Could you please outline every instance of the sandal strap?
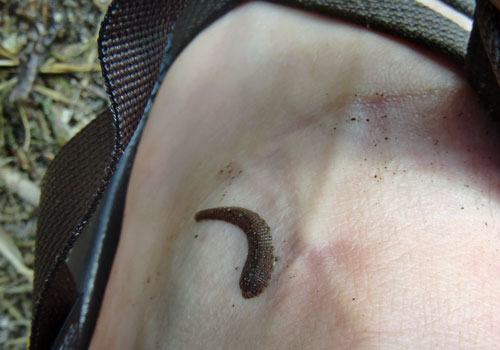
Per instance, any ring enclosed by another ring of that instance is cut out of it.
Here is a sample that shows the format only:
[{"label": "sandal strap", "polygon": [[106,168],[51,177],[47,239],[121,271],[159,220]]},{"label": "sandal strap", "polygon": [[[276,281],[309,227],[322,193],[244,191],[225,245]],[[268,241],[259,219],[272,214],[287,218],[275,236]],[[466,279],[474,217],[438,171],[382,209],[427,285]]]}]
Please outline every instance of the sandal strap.
[{"label": "sandal strap", "polygon": [[456,10],[472,18],[474,14],[475,5],[475,1],[473,0],[443,0],[441,1],[447,4]]},{"label": "sandal strap", "polygon": [[472,86],[484,103],[490,114],[497,118],[500,117],[500,10],[486,0],[478,0],[477,3],[474,23],[470,38],[464,69],[467,76]]}]

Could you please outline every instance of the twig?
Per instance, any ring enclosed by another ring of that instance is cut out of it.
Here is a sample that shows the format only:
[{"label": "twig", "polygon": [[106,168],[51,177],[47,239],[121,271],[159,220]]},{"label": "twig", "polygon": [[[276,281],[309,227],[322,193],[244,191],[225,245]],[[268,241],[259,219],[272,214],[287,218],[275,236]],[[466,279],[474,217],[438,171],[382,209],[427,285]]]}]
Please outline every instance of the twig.
[{"label": "twig", "polygon": [[33,49],[26,64],[22,68],[19,74],[19,78],[18,82],[14,88],[13,88],[9,97],[10,102],[15,102],[20,100],[24,100],[27,98],[30,91],[38,73],[38,69],[41,64],[42,58],[42,38],[40,37],[38,41],[32,45]]},{"label": "twig", "polygon": [[0,226],[0,253],[10,262],[17,272],[26,277],[31,281],[33,280],[33,271],[24,265],[21,253],[15,244],[12,240]]},{"label": "twig", "polygon": [[[37,28],[38,36],[34,42],[27,46],[29,57],[25,64],[21,66],[18,78],[19,78],[18,82],[11,92],[9,99],[10,103],[22,100],[26,100],[32,88],[34,82],[38,74],[39,69],[48,53],[48,49],[55,39],[60,29],[63,25],[63,21],[52,20],[42,24]],[[43,7],[48,5],[48,11],[52,11],[56,5],[60,5],[58,0],[52,0],[50,1],[45,1],[41,4],[42,8],[41,11],[44,12]]]},{"label": "twig", "polygon": [[0,302],[2,305],[9,313],[14,319],[22,324],[26,324],[26,319],[21,313],[15,306],[15,305],[6,299],[0,299]]},{"label": "twig", "polygon": [[6,187],[9,192],[15,193],[25,201],[35,206],[38,206],[40,194],[40,190],[38,186],[26,178],[21,174],[11,169],[3,167],[5,168],[0,168],[0,180],[4,183]]},{"label": "twig", "polygon": [[23,150],[28,151],[31,141],[31,131],[28,119],[26,112],[24,108],[21,104],[17,104],[19,115],[20,113],[22,123],[25,131],[25,137],[23,145]]},{"label": "twig", "polygon": [[[22,337],[21,337],[10,339],[8,340],[8,344],[11,345],[15,346],[18,348],[22,345],[26,344],[28,340],[28,337],[26,336]],[[29,328],[29,320],[27,325],[25,321],[21,324]]]},{"label": "twig", "polygon": [[[48,74],[78,73],[83,72],[100,72],[102,67],[97,63],[87,64],[89,63],[74,63],[56,62],[54,63],[44,63],[39,69],[39,73]],[[7,67],[18,67],[20,64],[19,59],[16,58],[12,59],[0,59],[0,67],[6,68]]]},{"label": "twig", "polygon": [[55,101],[67,104],[68,105],[74,105],[81,104],[81,102],[75,101],[73,101],[65,96],[61,93],[55,90],[47,88],[47,87],[39,85],[34,85],[33,90],[45,96],[50,98]]},{"label": "twig", "polygon": [[0,59],[0,67],[15,67],[19,66],[19,60],[16,58],[12,59]]},{"label": "twig", "polygon": [[0,285],[0,293],[5,294],[20,294],[24,293],[29,292],[32,290],[32,286],[29,284],[24,283],[24,284],[17,286],[12,286],[8,285],[4,286],[5,285]]},{"label": "twig", "polygon": [[51,64],[45,64],[40,67],[40,73],[49,74],[73,73],[80,72],[97,72],[101,71],[100,65],[96,63],[91,64],[83,63],[85,64],[69,63],[53,63]]},{"label": "twig", "polygon": [[4,82],[0,82],[0,92],[6,89],[8,90],[9,89],[16,84],[18,80],[17,77],[14,77],[9,80]]},{"label": "twig", "polygon": [[0,56],[13,60],[17,58],[16,57],[14,53],[13,53],[9,50],[0,44]]}]

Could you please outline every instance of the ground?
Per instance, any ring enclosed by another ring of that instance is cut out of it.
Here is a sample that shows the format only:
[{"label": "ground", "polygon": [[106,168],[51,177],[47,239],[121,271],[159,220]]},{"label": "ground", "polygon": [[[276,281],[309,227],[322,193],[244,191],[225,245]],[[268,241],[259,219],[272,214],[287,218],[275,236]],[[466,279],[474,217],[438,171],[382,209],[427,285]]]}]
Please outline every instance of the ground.
[{"label": "ground", "polygon": [[97,51],[98,26],[108,4],[109,0],[0,0],[0,199],[0,349],[25,349],[28,341],[32,306],[32,283],[37,210],[41,182],[47,166],[63,144],[107,106],[107,98],[101,77]]}]

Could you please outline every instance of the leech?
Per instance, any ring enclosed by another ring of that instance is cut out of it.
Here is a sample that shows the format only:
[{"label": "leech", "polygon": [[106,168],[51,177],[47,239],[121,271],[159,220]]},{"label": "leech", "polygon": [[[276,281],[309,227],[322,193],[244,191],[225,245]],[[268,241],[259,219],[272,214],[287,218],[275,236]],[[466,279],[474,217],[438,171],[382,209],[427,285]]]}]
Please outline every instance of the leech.
[{"label": "leech", "polygon": [[222,220],[237,226],[246,234],[248,242],[248,255],[242,271],[239,284],[242,292],[242,296],[247,299],[260,295],[268,285],[273,269],[274,260],[271,231],[269,227],[263,219],[256,213],[244,208],[236,207],[220,207],[200,211],[195,214],[195,221],[208,220]]}]

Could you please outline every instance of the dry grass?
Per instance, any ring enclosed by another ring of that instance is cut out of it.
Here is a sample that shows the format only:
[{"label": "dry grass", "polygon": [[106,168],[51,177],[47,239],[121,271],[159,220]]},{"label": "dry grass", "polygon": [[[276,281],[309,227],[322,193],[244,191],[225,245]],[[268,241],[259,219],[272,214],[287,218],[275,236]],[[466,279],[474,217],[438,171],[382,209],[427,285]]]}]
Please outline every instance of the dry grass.
[{"label": "dry grass", "polygon": [[32,306],[32,278],[39,186],[47,166],[63,144],[100,112],[107,103],[97,58],[96,42],[98,26],[109,0],[0,0],[0,140],[0,349],[26,349]]}]

